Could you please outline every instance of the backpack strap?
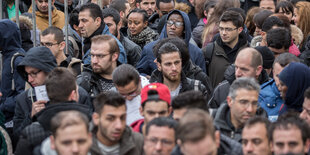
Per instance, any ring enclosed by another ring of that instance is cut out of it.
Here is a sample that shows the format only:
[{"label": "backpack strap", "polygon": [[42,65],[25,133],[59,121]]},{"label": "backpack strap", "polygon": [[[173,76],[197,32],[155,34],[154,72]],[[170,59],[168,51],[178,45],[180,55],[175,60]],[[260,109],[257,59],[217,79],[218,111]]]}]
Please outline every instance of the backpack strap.
[{"label": "backpack strap", "polygon": [[[19,56],[23,56],[24,58],[24,54],[17,52],[12,56],[10,64],[11,66],[11,73],[13,76],[15,67],[14,63],[17,57]],[[12,80],[12,86],[11,88],[14,92],[15,90],[15,82],[13,77]]]},{"label": "backpack strap", "polygon": [[205,51],[204,49],[203,52],[206,64],[206,68],[208,68],[208,66],[211,62],[214,50],[214,46],[215,46],[214,44],[216,43],[213,42],[206,45],[208,46],[205,47]]}]

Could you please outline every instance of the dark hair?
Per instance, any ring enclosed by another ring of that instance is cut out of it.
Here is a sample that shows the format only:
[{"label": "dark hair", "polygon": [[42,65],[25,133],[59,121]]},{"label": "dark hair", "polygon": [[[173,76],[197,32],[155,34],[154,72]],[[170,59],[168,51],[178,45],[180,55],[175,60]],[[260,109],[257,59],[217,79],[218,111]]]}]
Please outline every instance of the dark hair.
[{"label": "dark hair", "polygon": [[57,67],[49,73],[45,82],[46,86],[46,90],[51,103],[55,103],[64,102],[68,101],[68,98],[73,90],[76,90],[77,86],[76,81],[76,79],[74,75],[69,69],[62,67]]},{"label": "dark hair", "polygon": [[290,47],[291,43],[291,35],[287,29],[283,28],[275,28],[277,29],[272,29],[267,32],[267,41],[268,47],[276,48],[277,49],[281,49],[283,48],[287,50]]},{"label": "dark hair", "polygon": [[192,91],[187,91],[182,93],[175,97],[173,99],[171,103],[173,110],[178,109],[186,108],[187,109],[194,108],[198,108],[204,110],[209,113],[207,102],[207,101],[203,94],[199,91],[191,90]]},{"label": "dark hair", "polygon": [[310,99],[310,87],[308,87],[305,92],[304,95],[305,98]]},{"label": "dark hair", "polygon": [[267,139],[270,135],[269,135],[270,133],[268,132],[268,128],[271,124],[271,123],[267,118],[260,116],[255,116],[251,118],[245,123],[244,128],[250,128],[257,124],[264,124],[266,130],[267,136],[266,134]]},{"label": "dark hair", "polygon": [[209,9],[214,8],[216,4],[216,0],[207,0],[209,1],[205,1],[204,6],[204,12],[205,10],[208,14]]},{"label": "dark hair", "polygon": [[271,15],[274,16],[275,16],[279,18],[283,23],[283,27],[287,29],[287,31],[288,29],[291,34],[291,25],[288,17],[280,13],[276,13],[276,14]]},{"label": "dark hair", "polygon": [[100,115],[105,105],[113,106],[114,107],[126,106],[126,102],[124,98],[118,93],[114,91],[106,91],[101,93],[95,98],[93,102],[95,111],[97,113]]},{"label": "dark hair", "polygon": [[175,136],[175,137],[177,136],[176,133],[177,128],[178,124],[174,119],[167,117],[157,117],[159,118],[154,118],[154,119],[147,123],[145,135],[148,135],[150,127],[152,126],[163,127],[167,127],[174,130]]},{"label": "dark hair", "polygon": [[271,125],[268,131],[269,133],[269,141],[273,141],[273,135],[275,130],[288,130],[292,128],[298,128],[301,133],[303,143],[305,146],[306,141],[309,137],[309,133],[310,129],[309,126],[305,120],[299,117],[297,113],[291,113],[289,112],[280,116],[279,116],[278,120]]},{"label": "dark hair", "polygon": [[157,58],[157,62],[160,63],[161,63],[161,55],[164,54],[176,52],[178,52],[181,59],[181,54],[179,50],[176,46],[177,45],[175,45],[171,43],[167,42],[168,43],[164,43],[160,48],[159,46],[158,53],[158,54],[156,58]]},{"label": "dark hair", "polygon": [[128,64],[123,64],[114,69],[114,70],[112,74],[112,78],[113,82],[116,86],[120,86],[123,87],[127,85],[132,81],[134,81],[135,85],[138,85],[140,80],[139,72],[132,66]]},{"label": "dark hair", "polygon": [[225,11],[220,18],[220,20],[218,21],[223,22],[229,22],[229,21],[233,23],[233,25],[237,27],[238,28],[243,27],[244,20],[242,16],[237,12],[233,11]]},{"label": "dark hair", "polygon": [[284,25],[282,20],[275,16],[270,16],[266,18],[262,26],[262,31],[266,32],[270,30],[270,28],[271,30],[273,26],[283,27]]},{"label": "dark hair", "polygon": [[160,5],[159,7],[160,2],[165,3],[169,3],[173,2],[174,4],[174,0],[156,0],[156,6],[159,10],[160,9]]},{"label": "dark hair", "polygon": [[49,35],[47,34],[52,34],[54,35],[54,39],[58,42],[56,43],[62,43],[60,42],[64,41],[64,36],[63,32],[60,28],[53,26],[49,26],[49,27],[42,31],[41,35],[44,36]]},{"label": "dark hair", "polygon": [[294,55],[290,53],[286,52],[287,53],[283,53],[279,55],[279,56],[275,58],[273,65],[276,63],[278,63],[281,67],[285,67],[287,65],[292,62],[300,62],[300,59]]},{"label": "dark hair", "polygon": [[263,25],[265,19],[271,15],[273,14],[273,12],[269,10],[263,10],[255,14],[253,20],[256,26],[257,27],[261,29],[262,29],[262,25]]},{"label": "dark hair", "polygon": [[286,13],[290,13],[288,12],[292,13],[293,16],[294,12],[294,7],[292,3],[288,1],[280,1],[277,5],[276,4],[275,13],[279,13],[281,7],[282,12]]},{"label": "dark hair", "polygon": [[73,29],[74,24],[75,25],[78,26],[79,24],[79,18],[78,20],[80,8],[78,7],[77,7],[70,13],[69,22],[69,23],[72,29]]},{"label": "dark hair", "polygon": [[239,8],[228,8],[227,11],[234,11],[238,13],[242,16],[243,20],[243,24],[244,24],[246,17],[245,11],[243,9]]},{"label": "dark hair", "polygon": [[116,26],[120,21],[120,16],[119,12],[115,9],[111,8],[105,8],[105,10],[104,8],[102,12],[103,14],[103,18],[110,17],[112,17],[114,22],[115,22]]},{"label": "dark hair", "polygon": [[[155,102],[159,101],[163,101],[162,100],[158,98],[156,99],[150,99],[152,100],[149,99],[144,101],[141,105],[142,109],[144,109],[145,105],[148,101],[157,101]],[[147,92],[147,96],[153,96],[158,95],[158,92],[155,90],[150,90]],[[169,104],[169,103],[165,102],[167,103],[167,107],[168,109],[170,105]]]},{"label": "dark hair", "polygon": [[118,11],[118,12],[122,12],[121,11],[125,13],[126,9],[127,9],[125,3],[129,3],[128,2],[127,0],[114,0],[109,4],[109,8],[112,8]]},{"label": "dark hair", "polygon": [[128,19],[131,13],[137,13],[141,14],[143,18],[143,22],[149,21],[148,20],[148,15],[146,11],[141,9],[139,9],[137,8],[132,10],[128,13],[127,18]]},{"label": "dark hair", "polygon": [[80,12],[82,12],[86,10],[89,10],[90,14],[90,17],[92,17],[94,21],[98,16],[101,20],[102,22],[103,20],[103,16],[100,6],[94,3],[85,3],[87,4],[83,4],[80,9]]}]

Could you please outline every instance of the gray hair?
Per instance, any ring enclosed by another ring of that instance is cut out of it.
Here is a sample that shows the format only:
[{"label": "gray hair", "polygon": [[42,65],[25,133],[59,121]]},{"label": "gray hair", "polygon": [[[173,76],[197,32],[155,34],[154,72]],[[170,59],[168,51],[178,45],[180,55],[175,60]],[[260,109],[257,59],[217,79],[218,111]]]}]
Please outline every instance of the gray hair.
[{"label": "gray hair", "polygon": [[232,84],[230,87],[228,96],[232,98],[233,99],[235,99],[237,91],[240,89],[245,89],[251,91],[253,90],[258,92],[258,94],[260,90],[260,86],[254,78],[245,77],[241,77],[241,78],[236,79]]}]

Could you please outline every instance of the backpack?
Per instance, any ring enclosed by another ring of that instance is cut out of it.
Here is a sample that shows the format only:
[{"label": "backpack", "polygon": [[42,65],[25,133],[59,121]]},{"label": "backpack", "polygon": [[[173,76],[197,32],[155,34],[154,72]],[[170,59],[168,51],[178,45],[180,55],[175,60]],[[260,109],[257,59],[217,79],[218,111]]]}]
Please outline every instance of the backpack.
[{"label": "backpack", "polygon": [[[15,66],[14,63],[17,57],[22,56],[22,57],[26,56],[22,53],[16,52],[11,58],[10,64],[11,68],[11,74],[13,75],[14,74],[14,70]],[[15,91],[15,82],[13,77],[12,80],[12,85],[11,90],[14,91]]]},{"label": "backpack", "polygon": [[[72,57],[74,57],[78,58],[80,55],[80,51],[79,53],[80,50],[78,45],[74,38],[72,36],[68,36],[68,40],[71,41],[71,42],[73,46],[73,50]],[[67,55],[71,55],[69,53],[69,49],[66,53]],[[80,56],[83,57],[83,56],[84,55]]]},{"label": "backpack", "polygon": [[207,45],[205,48],[206,49],[201,51],[203,51],[204,59],[205,57],[206,68],[206,70],[211,62],[214,50],[214,45],[215,43],[213,42],[208,44]]}]

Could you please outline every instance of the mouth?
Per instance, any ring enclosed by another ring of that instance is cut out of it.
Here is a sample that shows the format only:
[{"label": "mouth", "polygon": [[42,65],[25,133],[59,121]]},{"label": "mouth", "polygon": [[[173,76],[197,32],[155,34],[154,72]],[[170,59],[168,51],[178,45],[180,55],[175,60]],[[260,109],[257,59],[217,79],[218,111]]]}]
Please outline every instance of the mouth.
[{"label": "mouth", "polygon": [[173,31],[168,31],[168,34],[171,35],[175,35],[175,32]]}]

